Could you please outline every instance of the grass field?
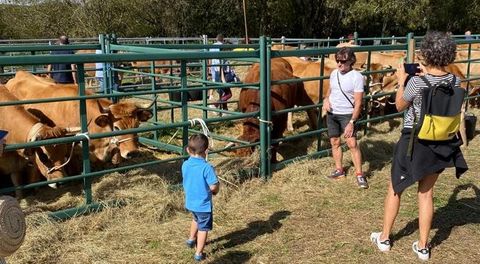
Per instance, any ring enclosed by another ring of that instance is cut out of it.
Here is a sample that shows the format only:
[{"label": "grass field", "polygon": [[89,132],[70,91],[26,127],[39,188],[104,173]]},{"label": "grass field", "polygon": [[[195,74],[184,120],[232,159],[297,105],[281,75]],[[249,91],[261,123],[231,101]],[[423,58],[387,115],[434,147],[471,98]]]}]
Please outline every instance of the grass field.
[{"label": "grass field", "polygon": [[[265,182],[245,172],[255,161],[256,156],[245,159],[219,156],[212,160],[219,175],[233,184],[222,182],[220,194],[214,198],[214,230],[210,232],[206,263],[413,263],[417,261],[410,244],[418,237],[416,191],[414,186],[406,190],[402,197],[402,205],[393,232],[393,247],[390,253],[380,253],[369,240],[370,233],[381,229],[383,201],[390,172],[393,147],[399,136],[399,120],[393,130],[387,122],[374,126],[375,133],[361,139],[361,149],[365,160],[364,165],[371,188],[363,191],[357,187],[353,175],[349,154],[344,157],[349,173],[344,180],[333,182],[326,179],[334,164],[330,157],[299,162],[274,173],[271,179]],[[24,244],[14,255],[7,258],[8,263],[192,263],[194,251],[184,246],[191,217],[183,208],[183,191],[170,187],[180,181],[180,163],[176,162],[128,172],[110,174],[96,181],[93,186],[94,198],[105,201],[120,199],[127,201],[124,207],[108,207],[101,212],[60,222],[48,220],[43,212],[75,206],[83,202],[79,184],[71,184],[55,191],[45,188],[21,201],[27,215],[27,235]],[[453,171],[448,168],[440,177],[435,188],[435,213],[431,239],[433,246],[431,263],[478,263],[480,256],[480,150],[478,135],[464,151],[470,170],[459,180],[455,179]],[[281,147],[285,153],[295,146],[295,142]],[[145,150],[145,154],[156,156],[155,152]],[[474,110],[478,117],[480,111]]]}]

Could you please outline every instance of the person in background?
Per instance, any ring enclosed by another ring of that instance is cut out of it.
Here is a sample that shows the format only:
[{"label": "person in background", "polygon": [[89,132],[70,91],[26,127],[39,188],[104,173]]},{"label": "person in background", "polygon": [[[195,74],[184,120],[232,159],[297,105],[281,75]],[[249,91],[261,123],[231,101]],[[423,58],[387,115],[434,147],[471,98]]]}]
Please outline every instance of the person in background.
[{"label": "person in background", "polygon": [[[105,78],[104,77],[104,72],[103,70],[106,66],[106,64],[102,62],[96,62],[95,64],[96,72],[95,70],[95,75],[99,88],[98,93],[104,93],[104,86],[103,88]],[[113,79],[113,85],[112,87],[114,92],[118,92],[121,82],[120,76],[117,71],[112,71]],[[103,54],[102,50],[96,50],[96,54]],[[115,97],[111,99],[114,101],[117,101],[118,97]],[[106,84],[107,86],[106,88],[108,89],[108,84]],[[118,66],[123,66],[119,64],[118,64]],[[115,50],[114,53],[116,53]]]},{"label": "person in background", "polygon": [[[56,83],[63,84],[77,84],[76,73],[76,64],[70,64],[56,63],[48,65],[47,70],[50,76]],[[50,53],[52,55],[68,55],[75,53],[71,50],[55,50]],[[69,45],[69,40],[67,36],[60,36],[57,42],[60,45]]]},{"label": "person in background", "polygon": [[332,148],[332,154],[336,168],[327,178],[334,180],[344,178],[346,174],[342,164],[343,154],[341,148],[341,140],[340,136],[343,135],[352,155],[352,159],[355,170],[357,184],[361,188],[366,189],[369,187],[362,170],[362,158],[360,149],[357,143],[355,124],[360,116],[364,90],[364,79],[361,73],[353,69],[356,59],[354,52],[349,47],[343,47],[335,55],[338,69],[333,70],[330,76],[330,88],[323,102],[323,110],[327,112],[327,120],[328,134]]},{"label": "person in background", "polygon": [[[95,77],[97,82],[99,86],[99,88],[98,92],[100,93],[104,93],[103,80],[104,82],[103,73],[103,69],[105,66],[106,65],[102,62],[96,62],[95,65],[96,70],[95,73]],[[102,51],[103,50],[96,50],[95,54],[103,54]]]},{"label": "person in background", "polygon": [[468,30],[463,34],[465,35],[465,39],[468,40],[470,40],[475,39],[473,38],[475,37],[471,36],[471,32],[472,31]]},{"label": "person in background", "polygon": [[[223,67],[224,61],[219,59],[211,59],[210,63],[210,73],[212,77],[212,81],[222,83],[226,82],[223,73]],[[219,95],[219,99],[217,105],[226,110],[226,101],[232,97],[232,93],[230,88],[218,88],[216,90]],[[224,38],[222,34],[218,34],[216,38],[214,45],[224,45]],[[209,99],[213,99],[213,90],[209,90]],[[220,48],[212,48],[208,51],[220,51]]]},{"label": "person in background", "polygon": [[455,79],[455,86],[460,87],[460,77],[455,77],[445,68],[455,60],[456,48],[455,42],[448,33],[433,31],[426,34],[421,44],[420,51],[421,57],[420,68],[422,77],[417,75],[410,78],[405,88],[404,84],[407,77],[403,65],[399,65],[396,72],[399,86],[395,102],[398,112],[407,111],[404,115],[403,126],[400,138],[394,150],[391,172],[391,177],[384,202],[383,228],[381,232],[372,232],[370,238],[380,251],[386,252],[392,249],[389,236],[399,211],[402,192],[408,187],[418,182],[417,198],[418,202],[418,217],[419,239],[412,244],[412,248],[416,256],[421,260],[425,261],[430,258],[430,246],[428,241],[434,213],[433,194],[433,188],[440,174],[448,167],[456,167],[456,178],[461,176],[468,168],[460,148],[461,140],[455,136],[450,142],[440,141],[442,142],[415,140],[410,141],[414,128],[414,120],[419,120],[422,107],[422,91],[428,87],[426,80],[433,86],[444,80],[452,84]]},{"label": "person in background", "polygon": [[192,213],[193,217],[191,224],[189,237],[186,241],[186,245],[191,248],[197,247],[194,256],[194,261],[200,261],[205,258],[203,251],[207,240],[208,232],[212,230],[213,226],[213,206],[212,195],[216,195],[219,190],[219,183],[213,167],[206,160],[209,145],[208,138],[202,134],[199,134],[190,136],[186,150],[190,157],[183,163],[182,168],[183,185],[185,196],[185,208]]},{"label": "person in background", "polygon": [[350,33],[347,37],[348,41],[348,44],[354,45],[355,43],[354,35]]}]

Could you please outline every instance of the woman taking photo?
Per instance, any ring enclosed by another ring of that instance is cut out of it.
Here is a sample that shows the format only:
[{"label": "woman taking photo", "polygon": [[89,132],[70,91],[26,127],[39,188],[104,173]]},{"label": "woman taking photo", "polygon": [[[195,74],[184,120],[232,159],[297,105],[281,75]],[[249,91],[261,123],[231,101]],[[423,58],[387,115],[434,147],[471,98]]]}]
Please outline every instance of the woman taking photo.
[{"label": "woman taking photo", "polygon": [[[382,251],[389,251],[391,246],[389,236],[400,206],[401,194],[406,188],[418,181],[418,209],[419,239],[413,243],[412,248],[419,259],[427,261],[430,257],[430,247],[428,240],[434,211],[433,202],[433,188],[440,174],[446,167],[455,167],[457,178],[468,169],[460,149],[462,141],[456,136],[452,140],[439,142],[418,140],[410,141],[415,120],[420,120],[422,105],[422,92],[430,85],[432,87],[441,81],[454,82],[455,87],[460,87],[460,78],[446,71],[445,67],[455,60],[456,44],[446,33],[438,32],[428,32],[423,39],[420,50],[421,58],[420,65],[421,73],[410,78],[405,88],[404,84],[408,76],[402,65],[398,67],[396,74],[398,79],[399,87],[396,96],[396,107],[399,112],[406,110],[400,139],[395,147],[391,173],[392,173],[384,203],[384,209],[383,228],[381,232],[375,232],[371,234],[371,241]],[[447,156],[438,154],[438,147],[447,152]]]}]

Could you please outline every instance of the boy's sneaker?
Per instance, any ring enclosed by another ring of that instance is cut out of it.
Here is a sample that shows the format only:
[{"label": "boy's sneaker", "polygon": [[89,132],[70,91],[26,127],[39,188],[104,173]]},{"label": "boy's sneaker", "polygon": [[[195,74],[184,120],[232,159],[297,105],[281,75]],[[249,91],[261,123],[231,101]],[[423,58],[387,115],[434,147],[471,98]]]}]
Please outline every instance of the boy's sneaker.
[{"label": "boy's sneaker", "polygon": [[342,170],[336,169],[336,170],[332,172],[329,176],[326,177],[333,180],[335,180],[340,179],[345,177],[345,172]]},{"label": "boy's sneaker", "polygon": [[368,189],[369,187],[367,180],[363,174],[360,174],[356,176],[357,183],[359,187],[364,189]]},{"label": "boy's sneaker", "polygon": [[377,246],[380,251],[385,252],[390,251],[391,247],[389,238],[383,241],[380,240],[381,232],[373,232],[372,234],[371,232],[370,240]]},{"label": "boy's sneaker", "polygon": [[194,248],[196,244],[196,240],[187,239],[185,243],[186,243],[187,247],[192,248]]},{"label": "boy's sneaker", "polygon": [[412,245],[412,249],[417,255],[420,260],[425,261],[429,260],[430,256],[430,249],[428,245],[427,248],[420,249],[418,246],[419,241],[415,241]]},{"label": "boy's sneaker", "polygon": [[202,261],[203,259],[204,261],[205,256],[204,258],[204,254],[198,255],[195,253],[194,256],[194,260],[198,262]]}]

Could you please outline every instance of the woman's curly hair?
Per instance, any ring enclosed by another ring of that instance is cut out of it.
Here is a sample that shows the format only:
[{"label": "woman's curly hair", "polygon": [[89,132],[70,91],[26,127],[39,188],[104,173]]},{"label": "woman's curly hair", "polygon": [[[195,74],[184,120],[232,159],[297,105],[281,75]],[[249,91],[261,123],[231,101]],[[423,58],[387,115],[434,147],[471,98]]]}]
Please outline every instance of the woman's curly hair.
[{"label": "woman's curly hair", "polygon": [[456,52],[456,44],[452,38],[446,33],[437,31],[429,31],[425,36],[421,44],[420,51],[426,64],[432,66],[447,66],[455,60]]}]

